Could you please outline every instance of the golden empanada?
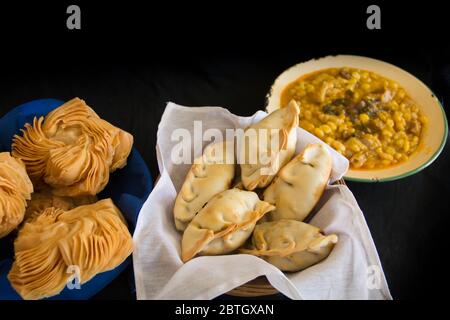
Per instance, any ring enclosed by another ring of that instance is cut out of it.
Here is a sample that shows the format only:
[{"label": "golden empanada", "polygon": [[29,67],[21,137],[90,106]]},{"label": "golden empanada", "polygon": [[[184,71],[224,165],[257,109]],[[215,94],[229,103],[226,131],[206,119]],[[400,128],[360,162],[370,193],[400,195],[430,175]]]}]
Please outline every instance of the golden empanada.
[{"label": "golden empanada", "polygon": [[124,166],[133,144],[133,137],[128,133],[99,118],[97,114],[82,100],[75,98],[50,112],[46,117],[35,118],[32,125],[26,123],[22,136],[15,136],[12,145],[12,154],[23,161],[32,180],[36,183],[42,180],[53,188],[53,193],[60,196],[96,195],[105,187],[109,180],[109,173]]},{"label": "golden empanada", "polygon": [[277,110],[273,112],[259,122],[248,127],[245,131],[245,135],[239,146],[240,154],[241,179],[244,186],[247,190],[252,190],[265,187],[269,184],[277,173],[294,155],[297,139],[296,129],[299,123],[299,116],[300,108],[293,99],[286,107]]},{"label": "golden empanada", "polygon": [[205,255],[216,255],[228,253],[237,249],[249,238],[255,226],[256,222],[268,212],[275,208],[268,203],[259,199],[256,193],[235,188],[220,193],[213,197],[199,213],[194,218],[189,224],[184,232],[182,239],[182,260],[186,262],[198,254]]},{"label": "golden empanada", "polygon": [[335,234],[324,236],[317,227],[295,220],[283,220],[261,223],[255,227],[252,238],[252,244],[250,249],[240,249],[240,253],[252,254],[260,257],[284,271],[298,271],[304,269],[321,261],[327,257],[339,239]]},{"label": "golden empanada", "polygon": [[26,205],[26,200],[30,200],[30,196],[33,191],[33,186],[26,172],[23,162],[18,159],[13,158],[8,152],[2,152],[0,155],[0,238],[1,238],[7,235],[21,223],[24,217]]},{"label": "golden empanada", "polygon": [[133,247],[132,237],[128,230],[123,216],[110,199],[105,199],[93,204],[81,206],[68,211],[54,208],[48,208],[35,218],[25,224],[21,230],[14,244],[15,258],[12,268],[8,275],[8,279],[15,290],[25,299],[40,299],[55,295],[62,291],[70,279],[70,271],[77,270],[80,284],[85,283],[97,274],[113,269],[123,262],[131,254]]},{"label": "golden empanada", "polygon": [[188,173],[177,197],[175,202],[174,209],[175,225],[178,231],[183,231],[189,223],[208,201],[215,195],[230,188],[235,172],[234,145],[220,142],[208,146],[202,156],[195,160]]},{"label": "golden empanada", "polygon": [[270,215],[271,220],[286,219],[294,219],[299,221],[303,221],[313,209],[322,195],[330,176],[332,164],[332,158],[326,147],[322,144],[310,144],[303,151],[282,168],[273,182],[264,192],[264,200],[276,206],[276,209]]}]

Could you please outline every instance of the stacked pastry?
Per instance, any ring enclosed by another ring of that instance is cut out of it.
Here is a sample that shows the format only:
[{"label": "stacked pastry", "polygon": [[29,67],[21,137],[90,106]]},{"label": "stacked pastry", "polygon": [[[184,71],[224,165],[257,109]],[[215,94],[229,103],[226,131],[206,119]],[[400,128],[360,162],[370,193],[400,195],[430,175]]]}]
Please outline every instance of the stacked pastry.
[{"label": "stacked pastry", "polygon": [[13,158],[8,152],[2,152],[0,155],[0,238],[6,236],[20,224],[24,218],[26,204],[26,200],[29,200],[33,191],[33,186],[26,172],[23,162],[18,159]]},{"label": "stacked pastry", "polygon": [[0,238],[19,226],[18,235],[14,243],[15,260],[8,276],[12,286],[25,299],[40,299],[58,294],[71,280],[71,267],[78,271],[79,277],[75,280],[82,284],[88,281],[97,274],[113,269],[123,262],[132,252],[132,239],[122,214],[110,199],[98,201],[96,195],[105,188],[109,180],[110,173],[125,166],[133,144],[133,137],[128,133],[114,126],[102,119],[82,100],[75,98],[52,111],[44,117],[34,118],[33,124],[26,124],[21,136],[15,136],[12,145],[12,157],[8,154],[0,154]]},{"label": "stacked pastry", "polygon": [[28,201],[24,219],[25,222],[29,221],[35,218],[41,214],[45,209],[53,207],[67,211],[82,205],[92,204],[97,201],[97,196],[78,196],[74,197],[62,196],[55,195],[49,187],[43,187],[42,189],[33,193],[30,201]]},{"label": "stacked pastry", "polygon": [[45,209],[41,214],[22,227],[14,244],[15,254],[15,260],[8,277],[13,288],[25,299],[40,299],[58,294],[67,284],[72,276],[79,277],[73,281],[78,281],[81,285],[89,280],[99,273],[113,269],[120,264],[131,254],[133,246],[132,239],[122,215],[119,210],[109,198],[93,204],[82,206],[66,211],[52,207]]},{"label": "stacked pastry", "polygon": [[[197,255],[219,255],[237,251],[258,256],[284,271],[299,271],[319,262],[327,257],[339,239],[333,234],[325,236],[319,228],[303,222],[313,210],[322,195],[330,177],[332,161],[331,155],[323,144],[308,145],[301,153],[295,156],[298,122],[300,110],[296,102],[292,100],[287,106],[272,113],[261,121],[248,127],[244,132],[255,137],[256,141],[245,139],[242,143],[238,143],[238,157],[234,157],[234,140],[210,145],[202,156],[194,162],[177,197],[174,208],[175,226],[182,232],[181,259],[186,262]],[[240,164],[240,180],[232,188],[237,159]],[[217,149],[224,152],[210,152]],[[212,161],[210,154],[216,155]]]},{"label": "stacked pastry", "polygon": [[25,163],[29,175],[34,183],[45,183],[53,188],[53,193],[60,196],[94,195],[102,191],[108,182],[110,173],[126,165],[126,160],[131,150],[133,139],[132,135],[120,129],[115,127],[99,117],[82,99],[75,98],[52,111],[45,117],[35,118],[32,125],[26,124],[22,136],[15,136],[12,145],[12,155]]}]

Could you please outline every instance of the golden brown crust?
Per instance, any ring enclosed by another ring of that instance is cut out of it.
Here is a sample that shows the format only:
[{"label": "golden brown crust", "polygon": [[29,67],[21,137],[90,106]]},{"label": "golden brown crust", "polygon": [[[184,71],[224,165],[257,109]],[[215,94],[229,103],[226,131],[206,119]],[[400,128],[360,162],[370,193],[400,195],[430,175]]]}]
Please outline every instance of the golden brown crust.
[{"label": "golden brown crust", "polygon": [[131,254],[133,247],[132,238],[126,226],[125,221],[117,207],[112,203],[111,199],[105,199],[93,204],[81,206],[71,210],[65,211],[52,207],[45,210],[37,217],[24,225],[14,243],[15,253],[15,260],[11,270],[8,275],[8,279],[15,290],[25,299],[40,299],[58,294],[66,285],[69,279],[71,266],[78,268],[81,284],[85,283],[99,273],[113,269],[120,264]]},{"label": "golden brown crust", "polygon": [[240,249],[241,253],[249,254],[259,256],[283,271],[299,271],[319,262],[327,257],[335,245],[339,241],[337,235],[333,234],[325,236],[321,233],[319,228],[299,221],[282,219],[277,221],[260,223],[256,226],[253,235],[251,248],[244,248]]},{"label": "golden brown crust", "polygon": [[[278,171],[293,157],[297,140],[296,128],[298,128],[300,108],[293,99],[285,108],[278,109],[259,122],[248,127],[245,131],[251,130],[255,130],[257,134],[248,136],[254,136],[259,142],[259,134],[260,130],[268,130],[267,145],[263,151],[259,149],[259,143],[249,143],[248,139],[244,139],[240,152],[241,158],[241,177],[244,187],[248,190],[253,190],[257,188],[264,188],[270,183]],[[247,163],[249,158],[249,154],[256,156],[256,163]],[[267,156],[271,154],[269,163],[262,163],[261,158]],[[273,139],[278,139],[277,150],[272,150]],[[268,169],[267,171],[272,173],[265,173],[262,169]],[[271,130],[275,130],[277,134],[272,134]]]},{"label": "golden brown crust", "polygon": [[256,223],[260,219],[268,212],[275,208],[268,203],[260,200],[254,192],[237,189],[230,189],[218,194],[210,200],[207,204],[190,223],[183,234],[182,245],[182,260],[186,262],[198,254],[211,255],[228,253],[236,249],[242,245],[251,234]]},{"label": "golden brown crust", "polygon": [[54,188],[54,193],[60,196],[94,195],[100,192],[107,185],[109,178],[109,173],[126,165],[126,160],[132,150],[133,138],[130,134],[118,128],[99,118],[97,114],[79,98],[74,98],[52,111],[45,117],[35,118],[32,125],[26,124],[21,136],[14,136],[12,146],[12,155],[24,161],[28,172],[34,183],[40,183],[44,182]]},{"label": "golden brown crust", "polygon": [[328,182],[331,172],[332,162],[332,158],[325,146],[322,144],[309,144],[304,150],[281,169],[273,182],[264,192],[264,200],[276,206],[276,210],[270,214],[271,220],[286,219],[293,219],[303,221],[313,209],[321,197]]},{"label": "golden brown crust", "polygon": [[[174,217],[177,230],[184,231],[188,224],[212,197],[221,192],[230,188],[235,172],[235,164],[233,150],[226,149],[221,159],[213,159],[212,153],[219,148],[226,148],[226,142],[220,142],[207,147],[203,155],[194,162],[187,174],[184,182],[176,199],[174,207]],[[226,163],[227,158],[234,161],[231,163]]]},{"label": "golden brown crust", "polygon": [[17,227],[22,221],[24,217],[26,205],[26,200],[30,200],[30,196],[33,191],[33,186],[26,172],[23,162],[18,159],[13,158],[8,152],[0,153],[0,238],[4,237]]},{"label": "golden brown crust", "polygon": [[29,220],[34,219],[47,209],[52,207],[58,209],[62,210],[67,211],[79,206],[83,205],[92,204],[98,201],[96,196],[89,196],[67,197],[58,196],[52,193],[51,189],[47,187],[39,191],[35,192],[31,195],[31,199],[27,203],[27,207],[25,213],[24,222],[31,221]]}]

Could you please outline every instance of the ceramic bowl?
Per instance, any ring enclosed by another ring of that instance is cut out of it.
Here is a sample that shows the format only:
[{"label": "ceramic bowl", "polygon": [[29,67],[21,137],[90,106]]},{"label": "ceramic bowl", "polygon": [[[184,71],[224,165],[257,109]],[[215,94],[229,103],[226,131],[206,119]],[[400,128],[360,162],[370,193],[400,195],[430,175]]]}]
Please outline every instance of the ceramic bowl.
[{"label": "ceramic bowl", "polygon": [[391,64],[378,60],[366,57],[347,55],[340,55],[336,56],[329,56],[300,63],[286,70],[276,79],[267,96],[266,109],[269,113],[279,108],[281,95],[285,87],[302,76],[322,69],[346,67],[356,68],[374,72],[382,76],[395,81],[415,100],[429,121],[422,134],[421,142],[418,148],[407,161],[391,167],[380,169],[349,169],[344,178],[348,180],[364,182],[390,181],[403,178],[414,174],[422,170],[432,163],[440,154],[446,142],[448,131],[448,125],[444,109],[439,101],[430,89],[423,82],[404,70]]}]

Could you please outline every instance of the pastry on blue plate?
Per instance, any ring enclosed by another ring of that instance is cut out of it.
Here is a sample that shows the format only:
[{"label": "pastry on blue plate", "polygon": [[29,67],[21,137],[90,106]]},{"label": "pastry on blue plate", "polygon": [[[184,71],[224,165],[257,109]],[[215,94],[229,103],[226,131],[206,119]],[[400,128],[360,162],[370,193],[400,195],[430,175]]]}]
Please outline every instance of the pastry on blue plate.
[{"label": "pastry on blue plate", "polygon": [[133,144],[133,136],[102,119],[82,100],[78,98],[74,98],[49,113],[44,117],[34,118],[33,124],[26,124],[21,136],[16,135],[13,140],[12,147],[12,155],[24,162],[28,173],[35,186],[39,186],[44,183],[53,188],[52,192],[56,195],[63,196],[70,196],[95,195],[104,189],[108,182],[110,173],[125,166]]},{"label": "pastry on blue plate", "polygon": [[7,152],[2,152],[0,155],[0,238],[1,238],[7,235],[19,225],[23,220],[26,208],[26,200],[29,200],[32,192],[33,192],[33,186],[28,176],[22,161],[14,158]]},{"label": "pastry on blue plate", "polygon": [[82,205],[91,204],[97,202],[97,197],[89,195],[83,196],[72,197],[58,196],[52,193],[51,189],[47,187],[47,188],[34,192],[31,196],[31,200],[27,201],[27,207],[25,213],[24,222],[28,221],[35,218],[39,215],[46,209],[52,207],[59,209],[67,211]]},{"label": "pastry on blue plate", "polygon": [[13,288],[25,299],[35,300],[53,296],[61,292],[69,282],[74,281],[81,285],[93,278],[96,274],[114,269],[123,262],[132,253],[133,247],[132,237],[120,210],[114,205],[111,199],[105,199],[92,204],[82,206],[66,211],[52,207],[48,208],[35,218],[24,224],[19,233],[14,243],[15,259],[8,278]]}]

